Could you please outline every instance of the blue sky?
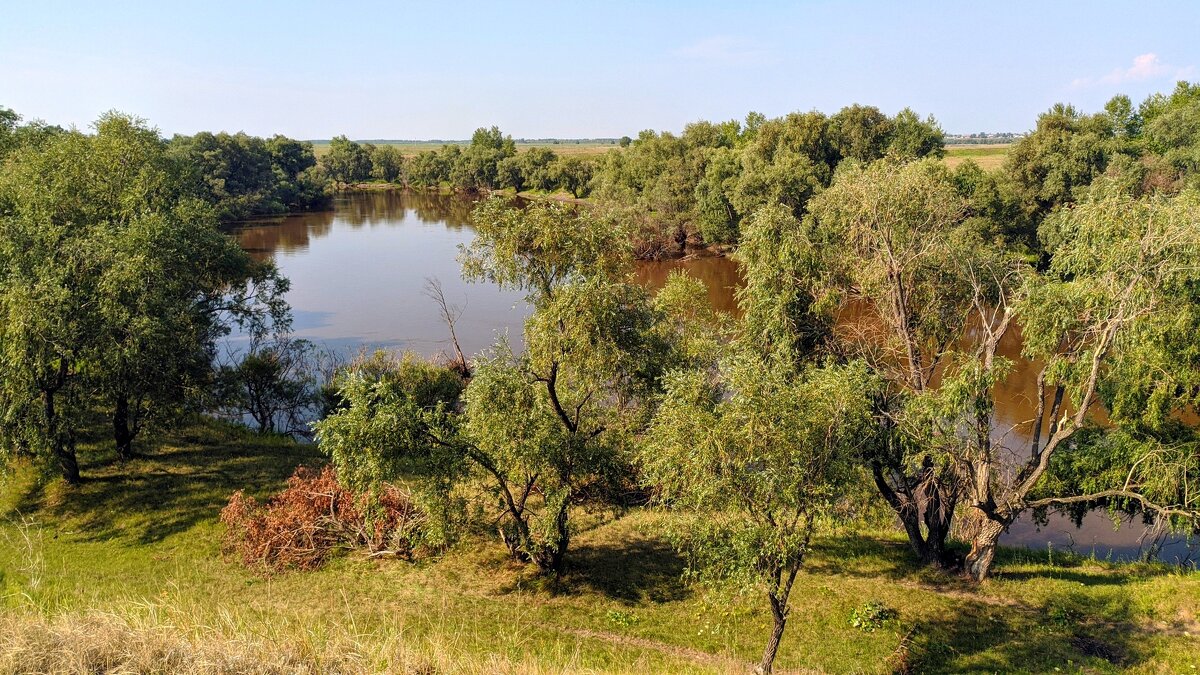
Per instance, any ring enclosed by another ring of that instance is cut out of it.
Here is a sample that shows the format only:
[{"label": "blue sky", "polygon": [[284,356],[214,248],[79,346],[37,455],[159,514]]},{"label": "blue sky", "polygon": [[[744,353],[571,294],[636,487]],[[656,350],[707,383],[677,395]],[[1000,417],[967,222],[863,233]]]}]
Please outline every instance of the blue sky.
[{"label": "blue sky", "polygon": [[354,138],[465,138],[478,126],[495,124],[517,137],[577,137],[634,135],[642,128],[678,130],[690,120],[742,118],[749,109],[776,116],[794,110],[834,111],[851,102],[873,104],[892,114],[904,106],[935,115],[948,132],[1027,130],[1040,112],[1059,100],[1095,111],[1114,93],[1127,93],[1138,101],[1151,92],[1169,90],[1176,79],[1200,80],[1200,2],[729,2],[335,2],[69,2],[0,0],[0,103],[28,117],[84,127],[104,110],[115,108],[145,117],[167,134],[209,129],[323,139],[342,132]]}]

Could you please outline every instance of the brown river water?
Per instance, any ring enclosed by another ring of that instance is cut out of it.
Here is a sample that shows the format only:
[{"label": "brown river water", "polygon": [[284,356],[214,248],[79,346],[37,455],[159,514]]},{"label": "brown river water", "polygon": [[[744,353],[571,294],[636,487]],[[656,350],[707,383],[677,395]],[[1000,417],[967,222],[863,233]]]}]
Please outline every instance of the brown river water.
[{"label": "brown river water", "polygon": [[[519,292],[503,291],[488,283],[467,283],[459,276],[458,246],[472,241],[471,200],[459,196],[392,191],[341,194],[331,210],[247,224],[236,232],[241,245],[256,256],[273,259],[291,283],[288,299],[294,311],[294,335],[350,356],[363,348],[405,349],[432,356],[449,350],[447,331],[434,302],[422,292],[428,278],[440,280],[448,301],[462,308],[457,330],[464,351],[471,355],[487,349],[505,332],[518,345],[527,309]],[[1140,521],[1114,526],[1107,513],[1093,512],[1078,529],[1068,519],[1052,515],[1048,524],[1040,528],[1027,518],[1015,523],[1004,538],[1004,543],[1044,551],[1048,555],[1066,550],[1101,558],[1126,559],[1138,556],[1144,529]],[[1019,331],[1009,331],[998,350],[1015,364],[1008,378],[998,386],[995,439],[1016,453],[1027,452],[1029,430],[1034,413],[1037,365],[1021,357]],[[724,257],[700,257],[691,259],[637,263],[636,277],[650,289],[659,288],[672,270],[681,269],[705,283],[714,309],[736,312],[734,293],[740,279],[736,262]],[[1169,561],[1191,561],[1200,556],[1200,547],[1174,536],[1163,547],[1160,557]]]}]

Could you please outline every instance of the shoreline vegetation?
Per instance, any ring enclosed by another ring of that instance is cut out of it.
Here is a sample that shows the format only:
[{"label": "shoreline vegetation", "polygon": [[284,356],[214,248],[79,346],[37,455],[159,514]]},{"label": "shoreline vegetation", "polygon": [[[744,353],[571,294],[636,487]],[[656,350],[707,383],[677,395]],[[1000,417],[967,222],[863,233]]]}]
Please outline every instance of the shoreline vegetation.
[{"label": "shoreline vegetation", "polygon": [[[680,133],[646,131],[593,158],[518,147],[496,127],[477,129],[469,144],[403,153],[337,136],[318,159],[310,142],[210,133],[167,139],[141,119],[111,111],[88,132],[51,127],[0,108],[0,585],[0,670],[163,670],[177,668],[286,670],[557,671],[1181,672],[1199,660],[1196,569],[1148,562],[1118,565],[1058,551],[1016,551],[999,545],[1009,525],[1052,512],[1076,519],[1095,509],[1142,518],[1160,534],[1200,535],[1200,428],[1185,422],[1200,402],[1200,126],[1200,86],[1184,82],[1137,105],[1122,95],[1091,115],[1061,104],[1049,109],[991,172],[975,162],[992,148],[949,150],[937,121],[906,108],[892,116],[870,106],[690,124]],[[373,182],[478,194],[458,257],[460,278],[523,296],[529,310],[517,348],[503,337],[479,354],[463,354],[455,331],[462,314],[432,278],[424,289],[455,347],[454,359],[381,351],[343,361],[294,335],[288,278],[238,245],[221,227],[247,217],[324,207],[335,186]],[[652,293],[631,274],[636,261],[709,248],[736,251],[743,279],[734,314],[714,310],[702,281],[677,271]],[[1016,365],[998,347],[1018,331],[1034,375],[1016,393],[999,386]],[[999,439],[998,396],[1026,396],[1037,411]],[[862,308],[870,330],[837,321],[847,307]]]}]

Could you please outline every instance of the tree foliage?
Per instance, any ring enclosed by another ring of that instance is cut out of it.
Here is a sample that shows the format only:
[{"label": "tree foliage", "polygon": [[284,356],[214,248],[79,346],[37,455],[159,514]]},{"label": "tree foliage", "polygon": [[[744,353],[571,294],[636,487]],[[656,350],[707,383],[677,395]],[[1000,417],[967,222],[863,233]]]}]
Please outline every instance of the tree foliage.
[{"label": "tree foliage", "polygon": [[96,122],[94,135],[75,131],[47,136],[35,146],[23,145],[11,155],[0,177],[0,366],[3,445],[54,459],[68,482],[80,480],[75,445],[88,413],[98,408],[111,420],[118,453],[128,455],[133,439],[147,422],[166,422],[203,400],[215,341],[237,323],[258,331],[275,322],[286,325],[287,309],[279,296],[287,287],[270,266],[256,264],[229,238],[220,233],[212,206],[193,196],[187,166],[181,167],[159,134],[138,119],[110,112]]},{"label": "tree foliage", "polygon": [[807,555],[816,526],[833,513],[845,485],[852,480],[856,447],[872,435],[871,393],[876,386],[864,366],[796,368],[784,360],[762,360],[759,354],[744,352],[732,354],[715,374],[702,371],[676,371],[668,378],[663,400],[655,415],[641,455],[645,481],[656,488],[663,502],[693,514],[683,532],[676,533],[689,551],[693,572],[701,579],[728,581],[765,593],[775,624],[758,670],[770,672],[790,610],[791,591]]},{"label": "tree foliage", "polygon": [[562,204],[535,204],[521,210],[491,198],[475,210],[476,238],[462,253],[464,276],[524,291],[534,311],[524,326],[524,354],[517,355],[503,342],[476,363],[461,399],[422,400],[413,383],[352,378],[340,392],[347,405],[318,424],[318,438],[332,455],[340,473],[364,488],[408,474],[423,484],[423,494],[435,495],[447,514],[457,490],[496,513],[500,536],[514,557],[560,572],[571,539],[570,510],[602,495],[612,495],[629,474],[628,443],[676,350],[658,310],[645,290],[627,279],[628,245],[619,226],[591,212],[576,213]]}]

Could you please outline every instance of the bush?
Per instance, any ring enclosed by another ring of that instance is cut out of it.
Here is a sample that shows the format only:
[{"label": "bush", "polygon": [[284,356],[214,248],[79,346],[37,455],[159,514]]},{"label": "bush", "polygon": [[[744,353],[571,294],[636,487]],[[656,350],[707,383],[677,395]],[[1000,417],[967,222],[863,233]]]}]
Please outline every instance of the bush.
[{"label": "bush", "polygon": [[274,573],[288,569],[314,569],[322,565],[337,548],[364,548],[375,554],[386,553],[410,558],[415,554],[426,517],[406,493],[389,484],[372,498],[356,497],[339,483],[333,467],[318,470],[300,466],[289,480],[287,488],[263,505],[240,490],[234,493],[219,518],[228,528],[224,548],[226,554],[237,555],[247,566],[261,566]]},{"label": "bush", "polygon": [[851,611],[850,625],[865,632],[873,632],[899,619],[898,611],[885,605],[878,601],[871,601]]}]

